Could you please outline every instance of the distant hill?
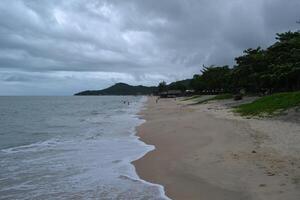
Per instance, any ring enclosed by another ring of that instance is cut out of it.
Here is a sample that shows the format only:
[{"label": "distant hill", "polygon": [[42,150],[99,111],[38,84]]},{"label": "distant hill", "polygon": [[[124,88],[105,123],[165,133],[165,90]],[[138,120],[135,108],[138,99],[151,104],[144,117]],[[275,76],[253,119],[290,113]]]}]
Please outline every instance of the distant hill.
[{"label": "distant hill", "polygon": [[74,95],[79,96],[89,96],[108,95],[149,95],[157,92],[157,87],[148,87],[140,85],[138,86],[133,86],[123,83],[117,83],[117,84],[102,90],[89,90],[80,92]]}]

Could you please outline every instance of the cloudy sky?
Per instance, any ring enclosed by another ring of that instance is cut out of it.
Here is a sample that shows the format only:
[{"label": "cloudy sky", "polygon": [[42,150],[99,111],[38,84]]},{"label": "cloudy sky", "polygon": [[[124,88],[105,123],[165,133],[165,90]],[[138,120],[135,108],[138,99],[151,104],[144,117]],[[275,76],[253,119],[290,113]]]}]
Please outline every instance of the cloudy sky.
[{"label": "cloudy sky", "polygon": [[161,80],[172,81],[188,77],[200,71],[202,64],[209,65],[234,65],[234,57],[241,54],[244,49],[259,46],[266,47],[274,42],[275,33],[299,29],[300,25],[295,22],[300,19],[300,0],[295,0],[0,0],[0,95],[68,95],[86,89],[99,89],[117,82],[125,82],[133,84],[155,85]]}]

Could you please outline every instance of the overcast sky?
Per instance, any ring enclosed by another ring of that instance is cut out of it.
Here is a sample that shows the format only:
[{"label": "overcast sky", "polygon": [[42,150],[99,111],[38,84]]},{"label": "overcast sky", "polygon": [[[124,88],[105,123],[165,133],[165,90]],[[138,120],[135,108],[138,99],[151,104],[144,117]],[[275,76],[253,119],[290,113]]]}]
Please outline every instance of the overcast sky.
[{"label": "overcast sky", "polygon": [[202,64],[209,65],[234,65],[234,57],[242,54],[243,49],[260,46],[265,47],[274,42],[275,33],[299,29],[299,25],[295,22],[300,19],[300,0],[294,0],[126,0],[0,0],[0,95],[68,95],[86,89],[100,89],[117,82],[126,82],[132,84],[157,85],[159,81],[173,81],[189,77],[200,71]]}]

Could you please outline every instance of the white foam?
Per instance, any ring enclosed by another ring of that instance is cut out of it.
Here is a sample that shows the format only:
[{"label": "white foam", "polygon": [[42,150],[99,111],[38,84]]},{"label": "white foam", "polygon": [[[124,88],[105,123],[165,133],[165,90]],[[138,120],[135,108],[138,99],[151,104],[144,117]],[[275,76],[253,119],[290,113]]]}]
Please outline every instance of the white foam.
[{"label": "white foam", "polygon": [[51,139],[42,142],[38,142],[26,145],[23,145],[15,147],[3,149],[1,151],[8,154],[12,153],[29,152],[33,152],[40,151],[47,148],[52,147],[60,143],[61,142],[57,139]]}]

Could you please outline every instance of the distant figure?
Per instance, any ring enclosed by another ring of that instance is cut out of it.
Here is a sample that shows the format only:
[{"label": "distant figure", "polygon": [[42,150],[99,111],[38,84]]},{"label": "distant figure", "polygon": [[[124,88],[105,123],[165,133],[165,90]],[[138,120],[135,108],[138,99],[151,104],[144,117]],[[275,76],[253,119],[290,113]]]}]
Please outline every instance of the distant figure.
[{"label": "distant figure", "polygon": [[156,103],[158,103],[159,97],[156,98]]}]

